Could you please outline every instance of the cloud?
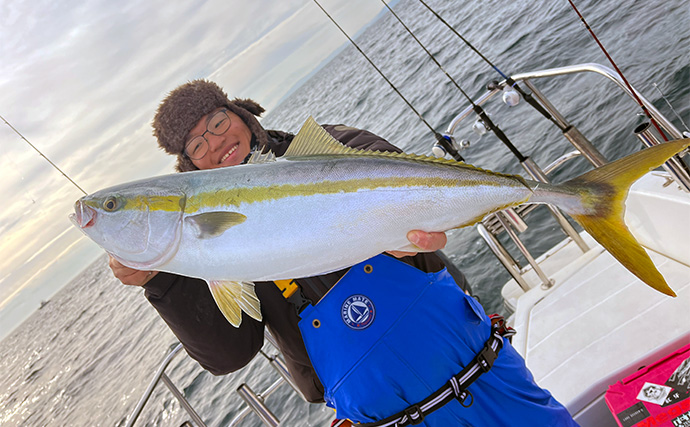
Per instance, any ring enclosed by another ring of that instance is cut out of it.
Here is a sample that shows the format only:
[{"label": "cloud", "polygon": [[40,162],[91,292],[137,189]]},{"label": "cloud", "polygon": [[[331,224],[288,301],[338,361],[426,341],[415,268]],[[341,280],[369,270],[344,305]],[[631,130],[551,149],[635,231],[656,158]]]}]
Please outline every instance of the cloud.
[{"label": "cloud", "polygon": [[[0,3],[0,114],[88,193],[121,182],[172,172],[173,158],[160,152],[151,133],[150,122],[161,98],[174,87],[191,79],[213,77],[232,95],[253,97],[270,108],[298,81],[346,41],[310,0],[257,1],[221,0],[170,2],[159,0],[143,2],[72,1],[62,2],[10,0]],[[4,240],[0,250],[0,298],[13,294],[31,278],[55,272],[56,260],[79,240],[80,232],[69,228],[67,217],[81,192],[64,178],[7,126],[0,121],[0,198],[7,202],[0,211],[0,231]],[[382,6],[369,0],[330,0],[324,4],[353,34],[380,10]]]},{"label": "cloud", "polygon": [[[269,110],[302,78],[309,73],[347,40],[314,3],[308,2],[273,28],[265,35],[256,41],[219,68],[210,76],[225,88],[233,96],[250,96],[257,100]],[[348,2],[322,2],[329,12],[350,35],[354,34],[383,8],[380,3],[366,0],[352,0]]]}]

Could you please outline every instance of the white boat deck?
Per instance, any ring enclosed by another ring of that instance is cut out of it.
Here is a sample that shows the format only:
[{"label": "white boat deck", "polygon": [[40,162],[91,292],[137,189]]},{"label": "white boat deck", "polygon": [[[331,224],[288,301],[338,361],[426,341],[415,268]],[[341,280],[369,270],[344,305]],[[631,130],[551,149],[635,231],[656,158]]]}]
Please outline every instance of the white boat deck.
[{"label": "white boat deck", "polygon": [[[690,219],[690,197],[668,188],[646,193],[645,187],[659,183],[659,179],[651,178],[636,187],[628,202],[628,209],[636,211],[625,218],[634,233],[645,246],[664,251],[672,257],[648,250],[652,259],[678,296],[671,298],[650,288],[625,269],[587,235],[582,235],[591,248],[585,255],[572,243],[562,244],[540,259],[542,268],[556,283],[549,291],[538,286],[526,293],[519,291],[514,283],[509,283],[503,295],[517,304],[517,310],[512,322],[517,331],[513,344],[524,357],[538,384],[547,389],[570,410],[582,425],[615,425],[603,401],[603,396],[609,385],[629,375],[639,368],[690,342]],[[636,218],[651,216],[652,220],[663,221],[653,232],[636,230]],[[536,283],[536,276],[529,278],[530,273],[528,282]],[[665,203],[675,203],[673,211]],[[681,202],[678,210],[678,197]]]}]

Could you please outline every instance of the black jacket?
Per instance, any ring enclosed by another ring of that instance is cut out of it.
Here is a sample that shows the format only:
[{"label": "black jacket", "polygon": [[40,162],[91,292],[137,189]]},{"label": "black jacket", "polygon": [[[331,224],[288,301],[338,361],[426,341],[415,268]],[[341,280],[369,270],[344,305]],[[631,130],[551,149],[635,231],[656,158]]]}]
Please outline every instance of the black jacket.
[{"label": "black jacket", "polygon": [[[294,306],[284,298],[280,290],[271,282],[255,282],[256,293],[261,302],[263,321],[258,322],[243,313],[242,325],[237,329],[227,321],[217,307],[206,284],[203,280],[161,272],[145,285],[145,294],[147,298],[183,345],[190,356],[196,360],[207,370],[216,375],[226,374],[244,367],[260,350],[263,344],[265,325],[269,330],[279,345],[289,370],[302,393],[310,402],[322,402],[324,390],[315,373],[308,356],[297,324],[299,320]],[[337,139],[349,146],[363,149],[400,152],[401,151],[379,137],[369,132],[340,125],[327,125],[323,127]],[[316,302],[345,274],[346,270],[309,278],[296,279],[305,297]],[[442,259],[434,253],[423,253],[413,257],[407,257],[400,259],[426,272],[436,272],[445,267]],[[292,139],[292,135],[269,130],[271,150],[279,156],[284,153]],[[451,270],[459,284],[464,283],[464,277],[456,270]]]}]

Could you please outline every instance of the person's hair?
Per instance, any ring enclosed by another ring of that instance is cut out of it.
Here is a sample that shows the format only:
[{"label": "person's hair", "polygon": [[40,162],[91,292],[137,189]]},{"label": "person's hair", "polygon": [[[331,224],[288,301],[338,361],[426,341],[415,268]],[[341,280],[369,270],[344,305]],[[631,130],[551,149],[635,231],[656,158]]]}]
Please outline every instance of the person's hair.
[{"label": "person's hair", "polygon": [[199,121],[202,117],[219,107],[226,107],[241,118],[250,130],[259,147],[265,146],[268,142],[267,134],[256,118],[266,111],[258,103],[250,99],[242,99],[236,98],[231,101],[225,93],[216,83],[202,79],[197,79],[177,87],[168,94],[160,104],[152,122],[153,134],[157,139],[160,147],[168,153],[177,156],[176,169],[180,172],[190,171],[198,169],[184,153],[185,145],[189,132]]}]

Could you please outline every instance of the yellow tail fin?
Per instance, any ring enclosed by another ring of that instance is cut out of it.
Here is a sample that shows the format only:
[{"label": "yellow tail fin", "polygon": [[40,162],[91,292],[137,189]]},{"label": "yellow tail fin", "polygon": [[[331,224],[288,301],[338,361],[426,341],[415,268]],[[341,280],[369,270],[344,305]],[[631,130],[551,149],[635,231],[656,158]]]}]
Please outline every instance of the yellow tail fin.
[{"label": "yellow tail fin", "polygon": [[690,145],[690,138],[665,143],[646,149],[600,167],[563,184],[564,187],[585,187],[584,191],[579,189],[586,212],[568,212],[588,233],[606,249],[624,266],[649,286],[667,295],[676,296],[645,251],[630,232],[624,222],[625,201],[630,186],[647,172],[660,166],[671,157]]}]

